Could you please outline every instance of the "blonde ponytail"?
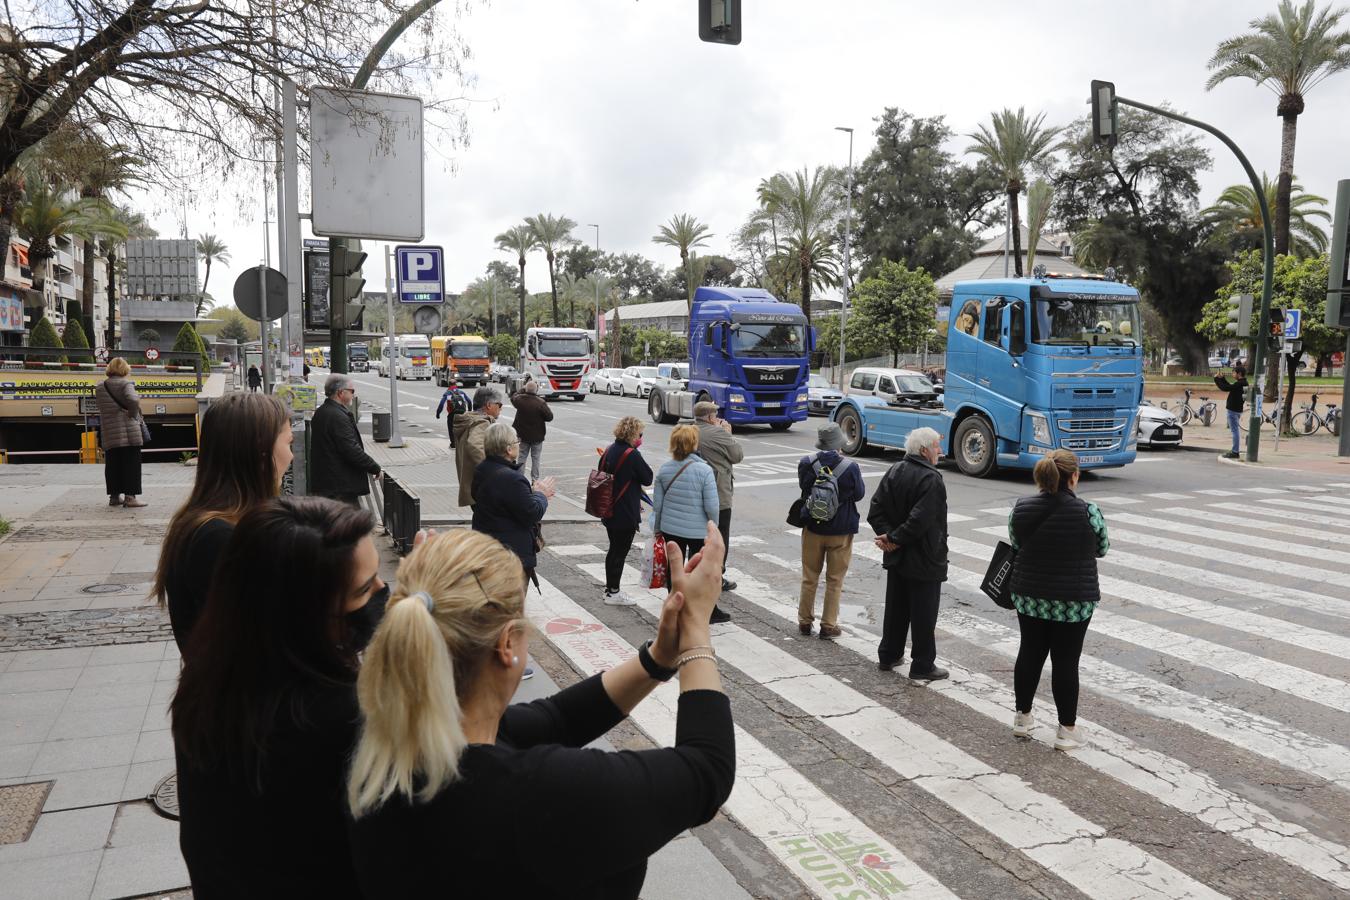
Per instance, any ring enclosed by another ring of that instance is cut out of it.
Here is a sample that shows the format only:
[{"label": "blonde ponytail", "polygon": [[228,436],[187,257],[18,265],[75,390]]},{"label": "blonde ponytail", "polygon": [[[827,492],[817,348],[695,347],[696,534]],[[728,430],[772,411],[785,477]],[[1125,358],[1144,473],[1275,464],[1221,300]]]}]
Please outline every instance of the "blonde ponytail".
[{"label": "blonde ponytail", "polygon": [[348,781],[348,803],[357,819],[398,794],[424,803],[457,778],[460,757],[467,743],[462,724],[461,700],[470,693],[503,628],[523,618],[524,576],[517,556],[494,539],[475,531],[457,530],[428,539],[401,563],[397,578],[398,589],[365,654],[356,686],[363,722]]}]

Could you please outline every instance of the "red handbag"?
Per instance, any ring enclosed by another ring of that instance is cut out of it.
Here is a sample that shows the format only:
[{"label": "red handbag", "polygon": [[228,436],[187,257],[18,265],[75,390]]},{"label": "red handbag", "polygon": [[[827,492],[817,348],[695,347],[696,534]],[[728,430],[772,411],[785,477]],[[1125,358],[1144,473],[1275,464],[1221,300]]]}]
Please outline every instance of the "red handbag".
[{"label": "red handbag", "polygon": [[586,495],[585,510],[588,514],[601,519],[606,519],[612,516],[615,503],[619,500],[631,485],[631,481],[622,488],[616,497],[613,491],[615,476],[634,449],[631,447],[624,451],[612,474],[603,470],[603,455],[597,465],[597,469],[588,476]]}]

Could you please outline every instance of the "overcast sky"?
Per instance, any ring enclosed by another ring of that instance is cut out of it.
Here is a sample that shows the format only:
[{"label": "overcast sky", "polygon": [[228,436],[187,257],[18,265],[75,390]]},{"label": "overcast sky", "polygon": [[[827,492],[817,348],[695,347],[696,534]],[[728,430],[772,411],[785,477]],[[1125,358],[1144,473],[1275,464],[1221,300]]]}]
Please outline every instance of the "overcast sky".
[{"label": "overcast sky", "polygon": [[[673,213],[687,212],[710,225],[714,235],[706,252],[728,252],[729,237],[752,209],[756,182],[775,171],[847,161],[848,138],[833,127],[853,126],[855,163],[868,154],[874,118],[888,105],[922,116],[943,115],[960,136],[972,130],[998,108],[1024,106],[1061,125],[1085,113],[1090,79],[1114,80],[1121,95],[1151,103],[1165,102],[1229,132],[1260,172],[1277,170],[1280,128],[1271,91],[1236,81],[1205,92],[1206,64],[1219,40],[1246,30],[1249,20],[1275,10],[1275,0],[1109,0],[931,3],[898,0],[744,0],[744,36],[738,48],[700,43],[696,33],[696,0],[499,0],[476,10],[462,23],[473,48],[474,102],[468,106],[471,146],[454,153],[455,173],[429,147],[426,170],[426,234],[423,242],[447,248],[447,289],[458,292],[493,259],[512,259],[494,249],[493,236],[532,213],[566,214],[581,224],[575,236],[592,243],[599,222],[602,250],[643,252],[668,267],[679,262],[675,250],[651,244],[650,238]],[[1307,191],[1334,198],[1336,179],[1350,177],[1343,118],[1350,107],[1349,72],[1315,88],[1299,121],[1297,175]],[[236,274],[262,260],[261,220],[232,197],[190,207],[188,230],[221,235],[232,251],[232,263],[212,271],[211,293],[227,302]],[[1203,177],[1205,204],[1225,186],[1245,179],[1237,161],[1206,135],[1216,166]],[[151,212],[162,236],[178,236],[182,218],[176,203]],[[381,250],[367,242],[367,290],[383,285]],[[538,253],[526,265],[529,290],[547,290],[545,259]],[[240,189],[256,197],[256,180]]]}]

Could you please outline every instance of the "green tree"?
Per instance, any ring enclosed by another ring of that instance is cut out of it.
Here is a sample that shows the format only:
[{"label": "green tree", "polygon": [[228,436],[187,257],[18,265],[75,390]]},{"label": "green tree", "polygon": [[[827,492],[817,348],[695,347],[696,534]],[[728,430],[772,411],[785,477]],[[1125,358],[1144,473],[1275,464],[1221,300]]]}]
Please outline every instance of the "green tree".
[{"label": "green tree", "polygon": [[226,340],[235,340],[241,343],[258,339],[259,333],[259,325],[257,321],[247,317],[235,307],[225,306],[211,310],[207,315],[208,319],[219,321],[223,323],[216,333],[219,338]]},{"label": "green tree", "polygon": [[708,227],[689,214],[675,214],[668,223],[660,226],[658,232],[652,239],[653,243],[678,248],[681,260],[681,268],[685,279],[688,305],[691,311],[695,285],[695,280],[690,268],[690,255],[692,248],[703,246],[712,234]]},{"label": "green tree", "polygon": [[20,235],[29,241],[29,257],[33,272],[33,290],[41,298],[46,280],[50,274],[50,264],[56,253],[54,242],[61,237],[80,238],[98,235],[125,236],[125,228],[115,217],[113,208],[105,201],[78,197],[73,189],[66,185],[53,186],[44,181],[27,184],[24,197],[15,210],[15,225]]},{"label": "green tree", "polygon": [[876,275],[861,282],[856,289],[852,302],[852,318],[858,321],[858,327],[873,335],[882,348],[891,354],[893,365],[898,364],[899,353],[919,348],[936,324],[938,294],[931,276],[922,268],[911,270],[900,263],[887,261],[879,267]]},{"label": "green tree", "polygon": [[1027,268],[1034,271],[1036,250],[1050,213],[1053,200],[1053,188],[1046,179],[1037,179],[1028,189],[1027,211],[1028,217],[1028,231]]},{"label": "green tree", "polygon": [[557,327],[560,323],[559,318],[558,295],[555,264],[558,251],[575,243],[572,233],[578,224],[568,217],[542,213],[538,215],[526,218],[525,222],[534,237],[535,247],[544,251],[549,273],[552,302],[552,326]]},{"label": "green tree", "polygon": [[[36,348],[49,348],[54,349],[63,347],[61,339],[54,327],[45,315],[41,315],[29,333],[28,346]],[[30,361],[41,362],[50,362],[54,361],[64,363],[68,359],[63,355],[54,359],[50,357],[31,357]]]},{"label": "green tree", "polygon": [[145,328],[138,335],[138,339],[142,342],[153,346],[158,344],[161,340],[161,336],[159,331],[153,328]]},{"label": "green tree", "polygon": [[209,370],[210,358],[204,343],[191,322],[185,322],[180,329],[171,350],[175,352],[189,353],[194,352],[200,354],[203,371]]},{"label": "green tree", "polygon": [[519,271],[519,279],[517,285],[519,293],[519,342],[523,347],[527,326],[526,321],[526,301],[525,270],[528,253],[536,248],[537,242],[533,232],[528,225],[517,225],[497,235],[494,240],[499,251],[516,254]]},{"label": "green tree", "polygon": [[[845,351],[848,360],[858,360],[878,355],[886,350],[877,335],[871,331],[867,320],[859,317],[851,311],[847,317]],[[815,325],[818,334],[817,348],[825,353],[826,358],[832,366],[836,363],[839,352],[839,315],[829,315],[818,318]]]},{"label": "green tree", "polygon": [[519,344],[514,335],[507,333],[502,333],[489,338],[489,350],[493,358],[500,363],[511,365],[515,365],[519,358]]},{"label": "green tree", "polygon": [[1023,106],[1015,112],[1006,108],[992,115],[992,126],[981,125],[977,131],[968,135],[974,142],[966,151],[984,159],[1005,183],[1013,246],[1012,253],[1017,277],[1023,276],[1020,225],[1019,196],[1024,188],[1028,171],[1043,167],[1048,163],[1062,128],[1044,126],[1044,112],[1028,119]]},{"label": "green tree", "polygon": [[[72,318],[68,317],[62,337],[62,345],[67,349],[89,349],[90,343],[82,324],[79,314]],[[83,355],[78,355],[76,361],[88,362],[89,358]],[[75,300],[71,302],[76,305],[78,310],[78,304]]]},{"label": "green tree", "polygon": [[818,167],[813,171],[804,169],[790,173],[780,173],[762,182],[759,188],[760,210],[755,214],[761,229],[766,229],[774,235],[775,255],[783,260],[783,270],[792,273],[799,291],[801,304],[809,325],[812,317],[811,302],[812,289],[838,285],[840,276],[835,246],[839,236],[836,226],[843,213],[844,199],[839,189],[840,173],[831,167]]},{"label": "green tree", "polygon": [[[1249,183],[1228,186],[1220,195],[1215,204],[1201,211],[1201,215],[1215,228],[1214,238],[1230,250],[1260,249],[1263,244],[1263,219],[1257,193]],[[1330,222],[1331,216],[1325,209],[1326,198],[1301,192],[1303,186],[1294,182],[1288,200],[1290,253],[1300,257],[1320,256],[1327,251],[1328,235],[1314,219]],[[1270,181],[1266,174],[1262,172],[1262,183],[1268,207],[1274,208],[1277,197],[1277,184]]]},{"label": "green tree", "polygon": [[231,258],[228,246],[216,236],[205,232],[196,239],[196,253],[205,265],[205,274],[202,284],[196,310],[198,317],[202,316],[213,262],[229,263]]},{"label": "green tree", "polygon": [[1350,67],[1350,31],[1338,29],[1346,10],[1318,9],[1315,0],[1296,6],[1289,0],[1281,0],[1276,13],[1249,22],[1251,32],[1221,41],[1207,66],[1212,73],[1205,87],[1210,90],[1231,79],[1247,79],[1274,92],[1278,98],[1276,112],[1282,120],[1280,158],[1273,226],[1277,255],[1291,252],[1291,204],[1298,117],[1306,110],[1305,93],[1329,77]]}]

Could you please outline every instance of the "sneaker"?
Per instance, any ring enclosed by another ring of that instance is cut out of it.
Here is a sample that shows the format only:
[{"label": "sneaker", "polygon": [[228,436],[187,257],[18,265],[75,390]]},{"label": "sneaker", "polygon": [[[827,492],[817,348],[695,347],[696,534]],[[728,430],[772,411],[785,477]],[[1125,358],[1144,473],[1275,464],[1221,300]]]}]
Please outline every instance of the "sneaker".
[{"label": "sneaker", "polygon": [[1240,455],[1236,452],[1231,451],[1223,454],[1222,458],[1227,459],[1238,459]]},{"label": "sneaker", "polygon": [[1029,712],[1027,713],[1015,712],[1013,727],[1013,733],[1015,737],[1022,738],[1029,738],[1035,723],[1033,714]]},{"label": "sneaker", "polygon": [[636,601],[621,591],[610,592],[606,591],[604,595],[603,601],[605,605],[620,607],[629,607],[638,605]]},{"label": "sneaker", "polygon": [[527,680],[533,677],[535,673],[534,667],[530,667],[526,666],[522,675],[522,680]]},{"label": "sneaker", "polygon": [[122,506],[129,508],[142,508],[149,505],[133,496],[129,496],[123,502]]},{"label": "sneaker", "polygon": [[728,591],[735,591],[737,588],[737,583],[729,580],[724,577],[723,576],[721,590],[725,592]]},{"label": "sneaker", "polygon": [[812,632],[812,627],[811,623],[799,623],[799,631],[802,636],[810,636]]},{"label": "sneaker", "polygon": [[1060,724],[1058,728],[1056,738],[1053,745],[1056,750],[1065,751],[1077,749],[1083,746],[1085,742],[1079,730],[1075,727],[1070,728]]},{"label": "sneaker", "polygon": [[914,681],[920,681],[929,682],[947,679],[950,676],[948,671],[938,667],[934,666],[926,672],[918,673],[911,672],[908,677]]},{"label": "sneaker", "polygon": [[838,626],[822,624],[820,627],[819,635],[822,640],[837,638],[842,636],[842,631]]},{"label": "sneaker", "polygon": [[710,617],[710,624],[719,624],[729,622],[731,618],[730,614],[720,609],[720,607],[715,606]]}]

